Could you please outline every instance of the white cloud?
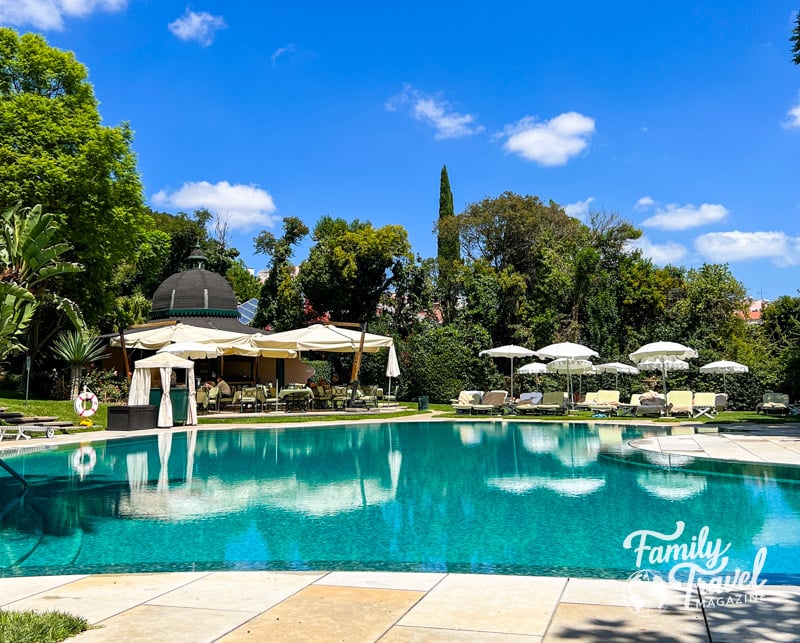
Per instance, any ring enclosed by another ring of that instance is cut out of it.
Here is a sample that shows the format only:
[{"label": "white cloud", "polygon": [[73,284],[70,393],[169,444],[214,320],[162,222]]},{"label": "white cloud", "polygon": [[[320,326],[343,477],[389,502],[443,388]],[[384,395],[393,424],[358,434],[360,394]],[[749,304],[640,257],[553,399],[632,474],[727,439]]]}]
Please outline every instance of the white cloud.
[{"label": "white cloud", "polygon": [[441,139],[458,138],[475,134],[483,131],[484,127],[476,123],[475,117],[470,114],[463,114],[453,111],[448,103],[414,89],[410,85],[405,84],[401,93],[389,99],[386,104],[386,109],[390,111],[396,111],[401,108],[408,108],[416,119],[431,125],[436,129],[435,139]]},{"label": "white cloud", "polygon": [[555,166],[564,165],[572,158],[584,151],[588,145],[588,139],[595,130],[595,120],[576,112],[567,112],[555,117],[548,121],[540,122],[531,117],[525,117],[516,123],[505,127],[504,134],[507,138],[504,148],[529,160],[544,166]]},{"label": "white cloud", "polygon": [[566,205],[564,208],[566,214],[571,217],[584,221],[586,220],[589,214],[589,205],[596,199],[593,197],[588,197],[587,199]]},{"label": "white cloud", "polygon": [[185,211],[204,208],[216,214],[228,223],[232,230],[246,230],[258,227],[272,227],[276,222],[278,217],[274,216],[276,207],[270,193],[254,185],[231,184],[225,181],[214,184],[205,181],[185,183],[178,191],[170,193],[163,189],[151,197],[153,204],[162,207],[172,207]]},{"label": "white cloud", "polygon": [[274,66],[282,56],[293,54],[295,51],[295,46],[291,43],[283,47],[278,48],[271,56],[271,62]]},{"label": "white cloud", "polygon": [[782,122],[782,126],[787,129],[800,128],[800,103],[790,109],[787,113],[786,118]]},{"label": "white cloud", "polygon": [[668,204],[665,209],[657,209],[656,214],[643,221],[641,225],[666,230],[683,230],[725,220],[729,212],[725,207],[719,204],[702,204],[699,208],[690,204],[682,206],[675,204]]},{"label": "white cloud", "polygon": [[634,206],[634,210],[638,211],[642,211],[648,209],[654,205],[654,200],[649,196],[644,196],[639,199]]},{"label": "white cloud", "polygon": [[184,41],[195,40],[205,47],[211,45],[214,39],[216,32],[227,27],[222,16],[215,16],[206,12],[197,13],[187,8],[183,16],[168,24],[168,28],[175,36]]},{"label": "white cloud", "polygon": [[791,266],[800,264],[800,237],[791,237],[782,232],[772,231],[750,232],[731,231],[704,234],[695,239],[695,250],[708,260],[717,263],[723,263],[761,259],[769,259],[776,265],[782,267]]},{"label": "white cloud", "polygon": [[127,0],[0,0],[0,24],[19,26],[29,25],[37,29],[45,30],[61,30],[64,26],[64,18],[75,17],[83,18],[97,11],[105,11],[112,12],[124,9],[127,5]]},{"label": "white cloud", "polygon": [[687,250],[683,245],[671,242],[664,244],[653,244],[647,237],[643,236],[638,239],[628,242],[627,247],[631,250],[636,249],[641,250],[642,254],[658,265],[675,264],[686,256]]}]

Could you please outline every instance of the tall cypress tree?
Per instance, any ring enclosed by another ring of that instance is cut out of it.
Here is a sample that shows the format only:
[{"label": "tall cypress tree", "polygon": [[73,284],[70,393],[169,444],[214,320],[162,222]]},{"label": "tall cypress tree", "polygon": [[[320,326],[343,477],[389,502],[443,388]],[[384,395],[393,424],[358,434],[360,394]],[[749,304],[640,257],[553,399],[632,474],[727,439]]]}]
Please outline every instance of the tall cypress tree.
[{"label": "tall cypress tree", "polygon": [[792,33],[791,40],[794,43],[792,51],[793,55],[792,61],[797,65],[800,65],[800,10],[796,17],[796,24]]},{"label": "tall cypress tree", "polygon": [[456,280],[456,265],[460,258],[460,245],[454,210],[453,198],[446,166],[441,169],[440,180],[439,214],[438,225],[438,239],[439,293],[443,317],[445,322],[451,321],[454,314],[458,292]]}]

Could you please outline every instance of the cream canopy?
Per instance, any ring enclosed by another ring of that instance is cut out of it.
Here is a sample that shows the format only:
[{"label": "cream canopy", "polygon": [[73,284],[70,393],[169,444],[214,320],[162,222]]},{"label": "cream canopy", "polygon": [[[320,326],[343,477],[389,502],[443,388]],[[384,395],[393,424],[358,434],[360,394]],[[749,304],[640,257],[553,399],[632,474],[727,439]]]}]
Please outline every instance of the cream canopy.
[{"label": "cream canopy", "polygon": [[[298,351],[350,352],[358,352],[362,338],[362,332],[343,328],[332,325],[314,324],[307,327],[268,335],[251,335],[253,344],[262,348],[279,349],[288,349]],[[365,333],[362,351],[371,353],[393,346],[393,341],[391,337]]]}]

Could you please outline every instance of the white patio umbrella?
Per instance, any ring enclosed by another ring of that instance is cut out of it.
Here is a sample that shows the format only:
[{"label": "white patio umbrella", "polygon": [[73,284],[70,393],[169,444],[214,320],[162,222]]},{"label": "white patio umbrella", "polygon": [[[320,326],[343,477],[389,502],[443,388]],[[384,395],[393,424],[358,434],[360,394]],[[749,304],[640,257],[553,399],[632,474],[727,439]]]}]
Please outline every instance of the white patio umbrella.
[{"label": "white patio umbrella", "polygon": [[216,357],[220,355],[221,351],[216,345],[210,344],[206,344],[194,341],[182,341],[166,345],[157,350],[158,353],[170,353],[188,359],[207,359]]},{"label": "white patio umbrella", "polygon": [[630,359],[641,367],[641,362],[653,361],[661,364],[663,388],[666,397],[666,376],[667,368],[665,365],[666,361],[697,358],[697,352],[691,348],[675,342],[660,341],[647,344],[641,347],[636,351],[630,354]]},{"label": "white patio umbrella", "polygon": [[595,372],[602,373],[611,373],[615,374],[615,388],[618,388],[618,374],[623,374],[634,375],[639,373],[639,370],[633,366],[619,362],[611,362],[594,366]]},{"label": "white patio umbrella", "polygon": [[478,355],[486,355],[492,357],[503,357],[511,359],[511,389],[510,394],[513,399],[514,369],[513,358],[530,357],[537,354],[532,350],[516,345],[506,345],[481,351]]},{"label": "white patio umbrella", "polygon": [[526,364],[517,369],[517,373],[525,375],[529,375],[534,374],[538,375],[543,374],[547,372],[547,365],[541,362],[533,362]]},{"label": "white patio umbrella", "polygon": [[388,396],[391,397],[391,381],[393,377],[398,377],[400,374],[399,364],[394,346],[392,345],[390,348],[387,362],[386,375],[389,379]]},{"label": "white patio umbrella", "polygon": [[724,392],[727,397],[726,382],[726,375],[730,373],[745,373],[749,372],[749,368],[745,365],[732,361],[723,360],[710,363],[700,367],[699,370],[702,373],[714,373],[723,375],[723,380]]},{"label": "white patio umbrella", "polygon": [[593,364],[586,359],[574,359],[560,358],[552,361],[546,365],[546,370],[551,373],[568,374],[568,392],[570,403],[572,407],[573,394],[572,375],[583,375],[592,374],[594,370]]},{"label": "white patio umbrella", "polygon": [[571,342],[562,342],[549,345],[536,351],[536,355],[542,358],[556,360],[562,359],[567,360],[567,370],[561,372],[568,372],[569,390],[569,398],[570,408],[573,404],[572,383],[571,377],[573,373],[579,374],[575,371],[571,371],[570,364],[582,359],[587,361],[593,358],[599,357],[598,353],[590,348],[583,345]]}]

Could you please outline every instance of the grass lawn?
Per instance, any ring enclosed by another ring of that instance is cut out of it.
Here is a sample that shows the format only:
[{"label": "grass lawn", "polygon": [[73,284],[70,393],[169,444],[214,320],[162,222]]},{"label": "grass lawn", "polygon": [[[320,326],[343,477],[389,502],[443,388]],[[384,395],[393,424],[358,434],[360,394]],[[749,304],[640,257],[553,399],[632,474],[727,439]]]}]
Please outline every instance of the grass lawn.
[{"label": "grass lawn", "polygon": [[69,638],[89,629],[95,629],[85,619],[61,612],[49,612],[41,613],[30,611],[5,611],[0,608],[0,641],[5,641],[17,643],[55,643]]}]

